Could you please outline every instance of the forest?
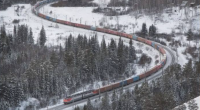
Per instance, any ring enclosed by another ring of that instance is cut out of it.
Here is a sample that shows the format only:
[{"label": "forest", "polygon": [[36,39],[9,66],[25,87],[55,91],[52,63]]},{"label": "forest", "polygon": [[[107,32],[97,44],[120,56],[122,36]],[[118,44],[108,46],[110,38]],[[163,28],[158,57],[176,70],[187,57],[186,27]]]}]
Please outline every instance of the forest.
[{"label": "forest", "polygon": [[17,107],[21,101],[23,101],[30,97],[36,98],[41,102],[39,107],[44,107],[48,105],[52,100],[56,101],[57,99],[62,98],[66,96],[66,92],[65,88],[69,88],[69,93],[74,92],[83,85],[92,84],[96,81],[101,81],[115,79],[115,80],[120,79],[122,75],[125,76],[133,75],[136,72],[132,71],[132,73],[125,71],[130,69],[126,66],[129,64],[133,64],[136,57],[135,49],[132,45],[132,40],[130,40],[129,46],[125,46],[123,42],[120,37],[118,44],[113,38],[109,44],[106,44],[104,37],[101,43],[98,42],[96,33],[94,36],[88,37],[85,35],[78,35],[76,39],[72,34],[67,37],[65,43],[65,47],[60,46],[54,47],[56,46],[49,47],[45,46],[46,38],[46,34],[43,26],[40,32],[40,36],[36,43],[34,43],[32,29],[25,25],[19,25],[14,27],[13,35],[6,34],[5,27],[1,27],[0,44],[0,61],[1,59],[0,68],[1,71],[0,76],[0,110],[6,110],[10,107]]},{"label": "forest", "polygon": [[[164,73],[163,76],[157,79],[150,82],[146,81],[141,85],[136,85],[133,90],[124,90],[122,87],[119,91],[115,91],[111,94],[105,93],[103,94],[103,98],[97,99],[93,102],[89,99],[88,98],[87,105],[83,106],[83,110],[173,110],[186,110],[186,105],[182,103],[184,103],[188,101],[188,106],[189,110],[197,110],[199,109],[195,101],[196,100],[190,100],[200,95],[200,87],[199,89],[200,83],[200,62],[195,62],[191,60],[189,60],[189,62],[183,67],[182,67],[178,64],[174,64],[167,68]],[[98,105],[94,104],[94,102],[98,102],[96,101],[100,100],[100,104]],[[81,110],[78,106],[73,109],[76,110]]]}]

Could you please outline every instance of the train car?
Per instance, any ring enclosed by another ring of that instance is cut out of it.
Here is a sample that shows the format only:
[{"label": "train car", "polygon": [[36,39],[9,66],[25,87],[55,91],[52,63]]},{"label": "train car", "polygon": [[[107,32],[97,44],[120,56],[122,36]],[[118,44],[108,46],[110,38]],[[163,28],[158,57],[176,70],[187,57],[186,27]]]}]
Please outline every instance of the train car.
[{"label": "train car", "polygon": [[96,31],[96,27],[91,26],[91,30]]},{"label": "train car", "polygon": [[38,13],[38,16],[44,18],[45,18],[45,15],[40,13]]},{"label": "train car", "polygon": [[150,40],[146,40],[145,42],[146,44],[151,46],[151,42],[152,43]]},{"label": "train car", "polygon": [[133,78],[129,79],[127,81],[128,85],[129,84],[133,83]]},{"label": "train car", "polygon": [[78,27],[85,29],[91,29],[91,26],[81,24],[75,23],[75,26]]},{"label": "train car", "polygon": [[145,43],[145,39],[144,39],[140,37],[138,37],[138,41]]},{"label": "train car", "polygon": [[96,28],[97,31],[105,33],[106,30],[102,28]]},{"label": "train car", "polygon": [[65,103],[63,104],[67,104],[71,103],[72,97],[66,97],[63,102]]},{"label": "train car", "polygon": [[63,101],[64,104],[67,104],[78,101],[82,99],[83,99],[96,95],[92,92],[95,90],[88,90],[90,91],[86,91],[79,93],[71,95],[65,98]]},{"label": "train car", "polygon": [[156,47],[153,47],[159,51],[159,46],[155,44],[154,46]]},{"label": "train car", "polygon": [[122,36],[128,38],[129,38],[129,34],[123,33],[122,32]]},{"label": "train car", "polygon": [[143,73],[139,75],[139,78],[142,79],[146,78],[146,74],[144,73]]},{"label": "train car", "polygon": [[134,78],[133,76],[133,82],[135,82],[141,79],[140,78],[139,76],[135,76]]},{"label": "train car", "polygon": [[103,93],[103,92],[112,90],[112,86],[114,85],[107,85],[109,86],[105,86],[101,88],[100,87],[100,92]]},{"label": "train car", "polygon": [[107,30],[109,34],[116,35],[118,34],[114,31],[112,30],[111,30]]},{"label": "train car", "polygon": [[120,83],[120,87],[126,86],[128,84],[127,80],[122,81]]},{"label": "train car", "polygon": [[134,35],[132,36],[133,40],[136,40],[137,42],[138,38],[138,37]]},{"label": "train car", "polygon": [[165,50],[162,48],[160,48],[160,51],[163,55],[166,54]]},{"label": "train car", "polygon": [[164,66],[166,63],[166,59],[163,59],[161,62],[162,67],[164,67]]},{"label": "train car", "polygon": [[57,23],[64,24],[65,24],[65,21],[63,20],[57,19]]},{"label": "train car", "polygon": [[117,31],[111,30],[114,35],[117,35],[118,34]]},{"label": "train car", "polygon": [[118,82],[119,83],[114,83],[113,85],[113,89],[115,89],[119,87],[120,87],[120,83]]},{"label": "train car", "polygon": [[45,19],[50,20],[50,17],[49,16],[45,16]]}]

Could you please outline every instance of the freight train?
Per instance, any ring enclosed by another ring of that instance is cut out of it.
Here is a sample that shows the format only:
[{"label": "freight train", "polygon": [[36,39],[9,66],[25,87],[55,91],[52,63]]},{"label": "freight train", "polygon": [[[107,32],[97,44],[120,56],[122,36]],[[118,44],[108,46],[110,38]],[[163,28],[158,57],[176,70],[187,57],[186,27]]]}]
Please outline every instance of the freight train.
[{"label": "freight train", "polygon": [[39,12],[39,8],[49,3],[54,2],[59,0],[43,0],[45,1],[38,2],[33,6],[32,11],[35,15],[45,19],[53,22],[62,24],[79,28],[101,32],[123,37],[135,40],[146,44],[158,50],[163,56],[163,57],[160,63],[151,69],[139,75],[129,79],[119,82],[106,86],[102,87],[98,89],[87,91],[77,94],[72,95],[65,98],[63,102],[65,103],[63,104],[68,104],[79,100],[93,96],[108,91],[125,86],[143,79],[151,75],[156,72],[162,68],[163,68],[166,63],[167,59],[165,50],[154,42],[137,36],[124,33],[115,31],[113,30],[96,27],[91,26],[82,24],[75,23],[58,19],[53,18],[49,16],[43,14]]}]

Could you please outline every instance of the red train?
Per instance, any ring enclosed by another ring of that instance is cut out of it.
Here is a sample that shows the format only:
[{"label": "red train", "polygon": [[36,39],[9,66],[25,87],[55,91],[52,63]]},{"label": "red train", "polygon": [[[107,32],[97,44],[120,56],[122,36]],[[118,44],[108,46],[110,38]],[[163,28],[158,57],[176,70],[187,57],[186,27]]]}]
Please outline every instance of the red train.
[{"label": "red train", "polygon": [[140,80],[145,78],[151,75],[156,72],[162,68],[163,68],[166,63],[167,59],[165,50],[161,47],[152,41],[139,37],[124,33],[102,28],[94,27],[87,25],[80,24],[62,20],[53,18],[45,15],[39,12],[39,8],[48,3],[57,1],[59,0],[44,0],[44,1],[36,3],[32,10],[33,13],[38,16],[45,19],[62,24],[72,26],[89,30],[97,31],[99,32],[106,33],[123,37],[132,39],[146,44],[158,50],[163,56],[163,58],[159,64],[147,71],[139,75],[129,79],[116,83],[107,86],[101,87],[103,88],[87,91],[69,96],[64,99],[64,104],[72,103],[73,102],[86,98],[108,91],[121,87],[122,87]]}]

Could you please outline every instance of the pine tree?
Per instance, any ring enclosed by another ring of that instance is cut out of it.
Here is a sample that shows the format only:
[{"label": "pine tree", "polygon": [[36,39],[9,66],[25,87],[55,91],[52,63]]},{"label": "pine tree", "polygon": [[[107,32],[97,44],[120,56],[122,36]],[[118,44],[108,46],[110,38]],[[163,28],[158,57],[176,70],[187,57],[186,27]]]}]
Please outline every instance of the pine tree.
[{"label": "pine tree", "polygon": [[87,105],[84,105],[83,110],[87,110]]},{"label": "pine tree", "polygon": [[32,44],[30,45],[34,44],[33,35],[32,28],[30,28],[30,30],[28,38],[28,44]]},{"label": "pine tree", "polygon": [[149,34],[150,36],[154,36],[156,33],[156,27],[152,24],[149,28]]},{"label": "pine tree", "polygon": [[133,63],[136,58],[135,49],[132,45],[133,45],[132,39],[130,39],[129,44],[129,63]]},{"label": "pine tree", "polygon": [[117,106],[117,98],[118,100],[116,93],[114,89],[111,100],[112,102],[112,110],[116,110]]},{"label": "pine tree", "polygon": [[87,110],[93,110],[94,108],[91,103],[90,98],[88,98],[87,103]]},{"label": "pine tree", "polygon": [[0,42],[0,53],[4,53],[5,55],[7,45],[6,44],[7,37],[6,32],[4,24],[1,28]]},{"label": "pine tree", "polygon": [[187,40],[189,41],[189,45],[190,45],[190,41],[194,40],[193,39],[193,33],[191,29],[189,29],[187,35]]},{"label": "pine tree", "polygon": [[109,101],[107,92],[106,92],[103,97],[101,103],[101,110],[110,110]]},{"label": "pine tree", "polygon": [[39,41],[40,45],[40,46],[44,46],[47,39],[46,38],[46,33],[43,26],[42,27],[42,28],[40,32],[40,38],[39,39],[40,43]]},{"label": "pine tree", "polygon": [[14,43],[17,41],[15,41],[17,37],[17,30],[15,24],[14,26],[13,35]]},{"label": "pine tree", "polygon": [[146,23],[144,23],[142,24],[142,28],[141,32],[144,37],[147,35],[147,30]]},{"label": "pine tree", "polygon": [[55,51],[53,51],[50,58],[51,64],[52,64],[54,68],[58,65],[59,61],[59,60],[58,56],[57,56]]}]

